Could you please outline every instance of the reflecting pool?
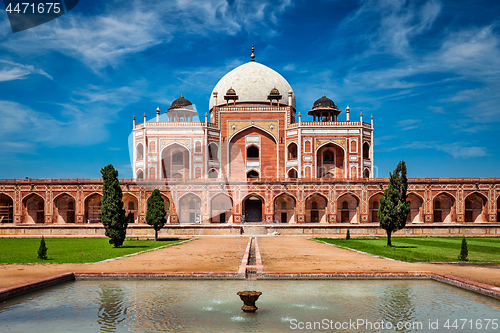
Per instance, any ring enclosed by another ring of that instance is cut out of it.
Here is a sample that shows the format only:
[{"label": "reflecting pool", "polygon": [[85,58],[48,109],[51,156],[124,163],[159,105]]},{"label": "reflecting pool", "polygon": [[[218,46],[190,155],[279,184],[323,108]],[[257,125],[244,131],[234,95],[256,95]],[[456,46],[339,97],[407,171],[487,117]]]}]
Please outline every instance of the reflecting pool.
[{"label": "reflecting pool", "polygon": [[0,303],[0,332],[237,332],[283,332],[311,328],[316,331],[363,332],[500,332],[500,301],[430,280],[256,280],[253,289],[264,292],[257,302],[259,310],[252,315],[241,311],[242,302],[235,293],[245,289],[245,282],[241,280],[102,280],[72,282]]}]

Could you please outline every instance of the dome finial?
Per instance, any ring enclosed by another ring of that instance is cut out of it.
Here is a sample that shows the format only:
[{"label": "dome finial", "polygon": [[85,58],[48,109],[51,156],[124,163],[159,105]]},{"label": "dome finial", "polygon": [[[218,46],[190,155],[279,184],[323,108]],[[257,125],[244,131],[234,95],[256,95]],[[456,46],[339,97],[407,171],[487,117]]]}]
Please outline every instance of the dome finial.
[{"label": "dome finial", "polygon": [[252,48],[251,61],[255,61],[254,46],[254,44],[252,44]]}]

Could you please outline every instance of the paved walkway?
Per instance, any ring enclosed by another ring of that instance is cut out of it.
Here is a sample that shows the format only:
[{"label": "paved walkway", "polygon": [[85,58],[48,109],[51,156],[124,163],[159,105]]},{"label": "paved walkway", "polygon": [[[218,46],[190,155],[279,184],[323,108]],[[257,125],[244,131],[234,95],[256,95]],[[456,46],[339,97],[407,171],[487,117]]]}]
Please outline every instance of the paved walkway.
[{"label": "paved walkway", "polygon": [[[111,261],[105,263],[83,264],[32,264],[0,265],[0,289],[68,272],[237,272],[249,237],[205,237],[179,246],[175,246],[134,256]],[[264,267],[264,272],[284,272],[367,271],[432,271],[444,273],[500,287],[500,267],[482,267],[471,265],[431,264],[403,263],[359,253],[312,241],[304,237],[292,237],[278,236],[276,237],[259,237],[258,241]]]}]

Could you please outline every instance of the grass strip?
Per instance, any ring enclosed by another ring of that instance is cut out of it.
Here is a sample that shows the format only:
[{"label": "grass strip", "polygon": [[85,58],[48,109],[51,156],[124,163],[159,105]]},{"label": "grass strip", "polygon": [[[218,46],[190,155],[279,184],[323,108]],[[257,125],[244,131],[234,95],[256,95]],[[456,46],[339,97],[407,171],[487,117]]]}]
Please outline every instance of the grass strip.
[{"label": "grass strip", "polygon": [[[386,247],[387,237],[369,238],[354,238],[349,240],[329,238],[313,238],[315,240],[380,256],[408,262],[457,262],[461,247],[462,237],[394,237],[393,235],[392,240],[393,247]],[[469,262],[484,263],[500,263],[500,237],[488,238],[487,243],[483,237],[467,237],[469,256]]]},{"label": "grass strip", "polygon": [[48,249],[47,256],[49,260],[42,260],[37,258],[37,253],[40,242],[40,238],[0,238],[0,263],[4,264],[21,263],[92,263],[154,249],[170,245],[174,245],[183,241],[178,239],[153,241],[151,240],[133,240],[129,239],[125,241],[122,247],[116,248],[109,244],[108,238],[45,238],[46,245]]}]

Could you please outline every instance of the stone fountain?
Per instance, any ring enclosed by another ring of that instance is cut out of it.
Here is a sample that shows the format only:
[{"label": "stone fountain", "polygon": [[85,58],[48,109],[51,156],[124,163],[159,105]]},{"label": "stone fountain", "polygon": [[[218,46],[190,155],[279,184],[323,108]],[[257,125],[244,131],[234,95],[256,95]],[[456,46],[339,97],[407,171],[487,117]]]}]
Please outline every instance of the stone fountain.
[{"label": "stone fountain", "polygon": [[255,303],[258,299],[262,292],[252,291],[242,291],[237,293],[237,294],[244,303],[244,305],[240,308],[245,312],[249,313],[253,313],[258,309],[255,305]]}]

